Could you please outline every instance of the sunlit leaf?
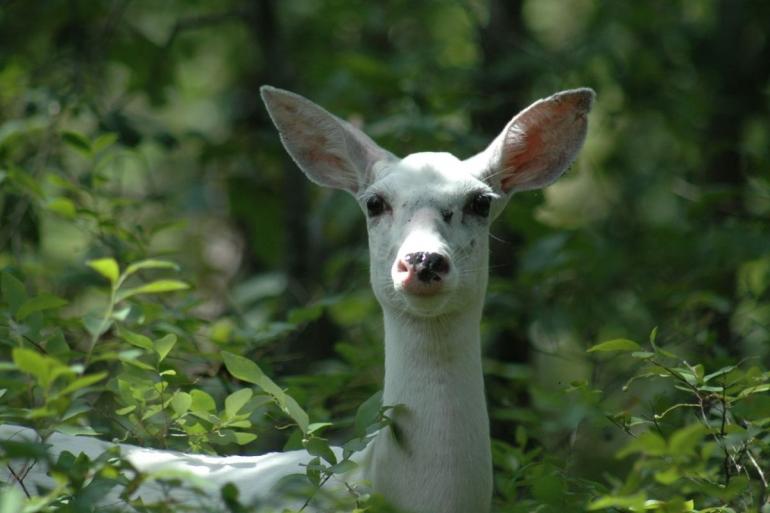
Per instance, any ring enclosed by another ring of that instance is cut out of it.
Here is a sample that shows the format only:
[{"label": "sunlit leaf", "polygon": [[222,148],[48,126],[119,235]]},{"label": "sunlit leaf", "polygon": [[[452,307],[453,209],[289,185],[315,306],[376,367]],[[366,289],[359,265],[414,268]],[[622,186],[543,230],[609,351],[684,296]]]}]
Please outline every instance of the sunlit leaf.
[{"label": "sunlit leaf", "polygon": [[163,337],[159,339],[154,342],[154,351],[158,354],[159,358],[159,362],[162,362],[173,348],[177,341],[177,336],[174,334],[168,334]]},{"label": "sunlit leaf", "polygon": [[108,376],[108,372],[100,372],[98,373],[92,374],[80,377],[68,384],[65,388],[60,391],[60,395],[65,395],[86,387],[90,386],[103,380]]},{"label": "sunlit leaf", "polygon": [[77,211],[76,207],[72,200],[64,197],[57,197],[47,201],[46,207],[48,210],[68,219],[73,219],[76,217]]},{"label": "sunlit leaf", "polygon": [[4,486],[0,491],[0,513],[16,513],[24,511],[24,504],[25,500],[21,490],[14,486]]},{"label": "sunlit leaf", "polygon": [[190,392],[191,400],[190,410],[197,412],[213,412],[216,408],[216,404],[213,398],[207,393],[199,389],[194,389]]},{"label": "sunlit leaf", "polygon": [[115,413],[120,416],[123,416],[136,410],[137,406],[135,405],[130,405],[116,410]]},{"label": "sunlit leaf", "polygon": [[615,339],[607,341],[595,345],[589,348],[586,352],[607,352],[622,351],[624,352],[639,351],[640,345],[632,340],[624,339]]},{"label": "sunlit leaf", "polygon": [[235,441],[238,445],[245,445],[257,439],[257,435],[252,433],[238,432],[233,432],[233,434]]},{"label": "sunlit leaf", "polygon": [[244,405],[250,400],[253,395],[252,389],[247,388],[243,388],[227,396],[225,400],[225,408],[226,414],[230,417],[236,416]]},{"label": "sunlit leaf", "polygon": [[12,351],[12,358],[18,369],[35,377],[41,387],[47,388],[60,376],[67,374],[75,374],[72,370],[54,358],[49,356],[40,354],[34,350],[16,347]]},{"label": "sunlit leaf", "polygon": [[177,280],[161,279],[137,287],[124,290],[117,295],[117,301],[123,300],[138,294],[153,294],[184,290],[189,288],[189,284]]},{"label": "sunlit leaf", "polygon": [[[223,361],[229,373],[233,376],[243,381],[258,385],[261,384],[265,376],[256,363],[248,359],[223,350],[221,353]],[[265,391],[271,393],[270,389]]]},{"label": "sunlit leaf", "polygon": [[102,259],[91,260],[87,262],[87,265],[109,280],[114,285],[117,281],[120,273],[118,263],[112,258],[100,258]]},{"label": "sunlit leaf", "polygon": [[602,497],[590,503],[587,509],[592,511],[609,508],[624,508],[641,511],[645,509],[646,495],[643,491],[633,495],[619,496],[615,496],[611,495]]},{"label": "sunlit leaf", "polygon": [[307,430],[307,434],[313,434],[319,432],[328,427],[334,426],[329,422],[318,422],[309,424]]},{"label": "sunlit leaf", "polygon": [[173,396],[170,402],[172,408],[178,417],[188,412],[192,406],[193,402],[192,396],[185,392],[177,391]]},{"label": "sunlit leaf", "polygon": [[694,451],[697,446],[708,432],[708,428],[701,424],[691,424],[680,429],[674,432],[669,439],[668,444],[670,453],[676,455],[680,455],[684,456],[689,454]]},{"label": "sunlit leaf", "polygon": [[124,328],[119,328],[117,332],[119,337],[133,345],[149,351],[152,351],[154,348],[153,344],[150,338],[145,336],[128,330]]},{"label": "sunlit leaf", "polygon": [[617,454],[617,458],[623,458],[631,454],[638,453],[646,454],[652,456],[661,456],[666,454],[668,448],[664,439],[658,434],[652,431],[646,431],[628,442]]},{"label": "sunlit leaf", "polygon": [[307,433],[307,428],[309,424],[309,418],[307,414],[291,396],[287,395],[284,391],[262,372],[255,362],[242,357],[222,350],[222,357],[226,367],[230,373],[235,377],[242,380],[256,385],[273,397],[280,409],[295,421],[303,433]]},{"label": "sunlit leaf", "polygon": [[177,271],[179,270],[179,266],[175,263],[170,261],[157,259],[148,259],[130,264],[126,269],[124,273],[126,277],[131,275],[140,270],[149,269],[169,269]]}]

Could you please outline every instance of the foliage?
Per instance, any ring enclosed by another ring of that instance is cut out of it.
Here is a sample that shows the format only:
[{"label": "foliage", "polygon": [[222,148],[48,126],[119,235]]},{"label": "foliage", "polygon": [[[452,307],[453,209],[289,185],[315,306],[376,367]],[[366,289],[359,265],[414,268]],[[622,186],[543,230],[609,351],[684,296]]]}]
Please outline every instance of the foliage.
[{"label": "foliage", "polygon": [[[492,423],[496,512],[648,511],[767,511],[770,325],[770,99],[770,44],[765,34],[770,11],[764,2],[594,2],[578,0],[489,0],[370,3],[357,0],[168,1],[123,0],[0,1],[0,422],[32,426],[45,438],[56,430],[169,449],[222,454],[245,454],[304,447],[317,457],[307,469],[308,496],[320,502],[319,485],[350,466],[350,459],[389,419],[376,394],[381,374],[380,318],[367,284],[364,228],[355,204],[340,193],[311,187],[286,157],[257,97],[264,82],[299,91],[359,125],[395,154],[440,147],[465,157],[482,148],[520,107],[555,90],[586,85],[599,92],[587,142],[575,169],[546,192],[517,195],[495,225],[484,334],[486,382]],[[0,488],[0,511],[90,511],[96,498],[125,478],[129,464],[108,453],[94,460],[66,453],[56,462],[58,486],[44,494]],[[47,459],[42,445],[2,443],[0,460]],[[386,511],[379,498],[362,496],[339,510]],[[222,497],[230,511],[248,511],[228,487]],[[171,502],[136,506],[144,511],[177,511]],[[175,476],[165,477],[169,490],[185,485]]]}]

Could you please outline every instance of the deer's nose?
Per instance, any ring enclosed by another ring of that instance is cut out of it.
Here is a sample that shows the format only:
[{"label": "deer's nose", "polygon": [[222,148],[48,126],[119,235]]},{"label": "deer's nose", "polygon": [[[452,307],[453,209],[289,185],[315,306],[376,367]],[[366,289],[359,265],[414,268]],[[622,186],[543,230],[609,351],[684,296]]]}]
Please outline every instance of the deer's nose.
[{"label": "deer's nose", "polygon": [[419,281],[426,284],[435,281],[440,281],[449,271],[449,262],[447,258],[439,253],[429,252],[416,252],[407,254],[399,262],[399,271],[414,273]]}]

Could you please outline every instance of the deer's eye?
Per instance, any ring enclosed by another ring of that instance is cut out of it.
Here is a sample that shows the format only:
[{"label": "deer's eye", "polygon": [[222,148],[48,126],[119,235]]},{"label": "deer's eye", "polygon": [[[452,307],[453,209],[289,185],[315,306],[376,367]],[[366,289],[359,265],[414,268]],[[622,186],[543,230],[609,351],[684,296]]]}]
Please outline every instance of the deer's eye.
[{"label": "deer's eye", "polygon": [[466,205],[465,210],[468,213],[481,217],[487,217],[489,214],[492,198],[489,194],[480,193],[473,196]]},{"label": "deer's eye", "polygon": [[381,195],[375,194],[366,199],[366,204],[367,210],[369,217],[375,217],[380,215],[386,211],[390,207]]}]

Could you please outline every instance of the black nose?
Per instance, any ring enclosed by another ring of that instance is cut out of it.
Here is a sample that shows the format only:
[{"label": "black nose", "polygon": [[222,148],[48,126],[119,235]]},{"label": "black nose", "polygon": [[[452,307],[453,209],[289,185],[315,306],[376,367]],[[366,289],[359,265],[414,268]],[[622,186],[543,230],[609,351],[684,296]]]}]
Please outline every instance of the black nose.
[{"label": "black nose", "polygon": [[428,252],[417,252],[408,254],[403,258],[415,271],[419,280],[425,283],[432,281],[440,281],[442,276],[449,272],[449,262],[447,258],[441,254]]}]

